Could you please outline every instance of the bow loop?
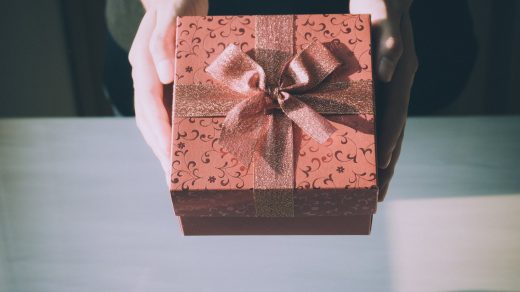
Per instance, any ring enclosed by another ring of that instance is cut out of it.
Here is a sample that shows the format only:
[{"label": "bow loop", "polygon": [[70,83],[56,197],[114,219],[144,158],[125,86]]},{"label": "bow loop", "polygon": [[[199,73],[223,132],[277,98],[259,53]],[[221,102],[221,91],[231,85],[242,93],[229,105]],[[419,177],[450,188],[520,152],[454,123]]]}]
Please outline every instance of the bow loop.
[{"label": "bow loop", "polygon": [[225,49],[206,69],[206,70],[212,77],[236,92],[244,94],[250,94],[255,91],[265,89],[265,74],[263,68],[237,46],[234,44],[230,44]]},{"label": "bow loop", "polygon": [[318,42],[313,42],[300,53],[289,61],[284,68],[276,86],[266,88],[266,76],[263,68],[236,45],[231,44],[205,69],[212,77],[234,91],[246,95],[246,99],[239,103],[228,112],[224,121],[219,143],[223,146],[246,166],[250,164],[254,153],[258,145],[266,147],[266,141],[270,141],[272,137],[267,137],[271,132],[265,130],[270,121],[268,115],[281,111],[288,118],[319,143],[324,143],[336,129],[327,119],[297,97],[298,94],[304,93],[317,86],[341,64],[324,45]]},{"label": "bow loop", "polygon": [[282,78],[281,83],[283,90],[293,93],[301,93],[309,90],[317,86],[337,68],[342,64],[322,43],[314,41],[299,54],[289,61],[281,77]]}]

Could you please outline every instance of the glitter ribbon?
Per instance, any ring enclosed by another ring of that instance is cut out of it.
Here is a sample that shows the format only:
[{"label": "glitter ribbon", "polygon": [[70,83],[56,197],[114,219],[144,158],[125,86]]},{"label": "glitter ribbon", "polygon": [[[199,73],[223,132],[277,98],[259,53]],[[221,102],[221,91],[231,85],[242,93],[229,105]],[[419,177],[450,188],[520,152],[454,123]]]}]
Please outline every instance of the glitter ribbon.
[{"label": "glitter ribbon", "polygon": [[[256,16],[255,61],[234,44],[230,44],[205,70],[220,83],[219,90],[212,93],[208,89],[205,100],[197,100],[205,105],[196,108],[200,110],[203,117],[214,107],[211,101],[217,99],[216,92],[220,93],[221,105],[215,108],[228,108],[219,139],[219,143],[246,166],[254,164],[254,191],[256,214],[262,217],[287,217],[294,216],[293,192],[294,188],[294,166],[293,123],[318,142],[323,144],[337,129],[324,117],[311,106],[319,103],[314,102],[317,95],[326,96],[332,87],[332,101],[345,95],[347,88],[346,83],[333,85],[321,83],[342,63],[320,42],[313,42],[294,57],[294,16],[282,15],[278,16]],[[322,102],[326,110],[333,111],[333,103]],[[189,96],[189,91],[182,95],[182,88],[176,88],[176,96]],[[204,85],[194,85],[197,92],[206,91]],[[352,109],[344,109],[340,113],[350,113]]]},{"label": "glitter ribbon", "polygon": [[[262,67],[235,45],[231,44],[205,69],[212,77],[233,90],[248,96],[244,100],[237,104],[228,112],[224,121],[219,143],[223,146],[246,166],[250,164],[258,142],[262,146],[266,144],[261,140],[269,140],[269,133],[266,128],[273,116],[281,115],[281,119],[288,118],[319,143],[324,143],[337,129],[325,118],[297,97],[299,92],[303,93],[319,84],[336,68],[341,64],[321,43],[313,42],[297,56],[288,63],[279,79],[271,85],[267,85],[265,72]],[[270,153],[276,149],[269,149]]]}]

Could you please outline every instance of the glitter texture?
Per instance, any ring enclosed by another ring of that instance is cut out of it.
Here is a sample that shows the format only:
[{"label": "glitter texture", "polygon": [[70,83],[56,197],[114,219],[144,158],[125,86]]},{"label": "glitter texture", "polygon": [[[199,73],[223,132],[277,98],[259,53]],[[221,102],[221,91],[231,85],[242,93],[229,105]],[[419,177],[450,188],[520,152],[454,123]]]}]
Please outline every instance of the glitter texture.
[{"label": "glitter texture", "polygon": [[[354,114],[374,114],[373,97],[373,84],[372,80],[355,80],[355,81],[328,83],[321,84],[307,92],[296,94],[297,98],[311,107],[317,112],[323,115]],[[247,96],[234,91],[227,87],[217,84],[175,84],[176,105],[174,109],[174,114],[178,117],[209,117],[226,116],[229,111],[240,102],[247,98]]]},{"label": "glitter texture", "polygon": [[373,104],[367,103],[372,94],[372,81],[364,81],[344,82],[331,84],[323,81],[342,63],[320,42],[312,42],[294,57],[294,15],[277,15],[275,16],[257,16],[255,24],[256,36],[254,60],[246,54],[236,44],[230,44],[205,70],[221,84],[211,84],[175,85],[175,94],[176,98],[175,115],[185,117],[226,116],[218,142],[246,166],[254,165],[254,192],[256,215],[262,217],[294,217],[294,155],[293,126],[295,125],[318,142],[323,143],[337,130],[322,114],[346,114],[373,113]]}]

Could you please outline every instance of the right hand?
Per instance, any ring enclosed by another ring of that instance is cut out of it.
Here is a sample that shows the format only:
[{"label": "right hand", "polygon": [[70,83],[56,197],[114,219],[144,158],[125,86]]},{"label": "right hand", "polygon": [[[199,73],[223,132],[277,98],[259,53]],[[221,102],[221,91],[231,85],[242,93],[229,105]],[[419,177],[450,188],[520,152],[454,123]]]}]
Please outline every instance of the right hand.
[{"label": "right hand", "polygon": [[376,77],[381,81],[377,95],[377,133],[378,169],[379,201],[384,199],[394,172],[400,153],[407,116],[409,100],[414,77],[418,67],[417,57],[415,51],[411,20],[409,14],[409,10],[413,0],[350,0],[350,13],[364,13],[371,14],[372,26],[374,38],[375,58],[376,64],[375,69]]},{"label": "right hand", "polygon": [[129,60],[132,67],[132,75],[134,86],[134,102],[137,126],[145,140],[161,163],[166,176],[167,183],[170,184],[170,171],[171,163],[170,153],[171,125],[170,120],[171,108],[167,107],[165,100],[172,97],[164,96],[164,85],[171,84],[174,78],[175,44],[176,30],[176,16],[193,15],[208,15],[208,0],[142,0],[146,11],[135,37],[129,55]]}]

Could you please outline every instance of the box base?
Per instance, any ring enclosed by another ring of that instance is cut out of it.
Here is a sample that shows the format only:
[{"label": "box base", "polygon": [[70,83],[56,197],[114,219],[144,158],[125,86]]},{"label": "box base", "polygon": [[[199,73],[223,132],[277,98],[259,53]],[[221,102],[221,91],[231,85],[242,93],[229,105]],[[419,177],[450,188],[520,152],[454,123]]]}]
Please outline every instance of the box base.
[{"label": "box base", "polygon": [[184,235],[290,235],[369,235],[371,230],[372,220],[373,215],[355,215],[351,216],[326,216],[304,217],[278,218],[252,217],[187,217],[185,216],[179,217]]}]

